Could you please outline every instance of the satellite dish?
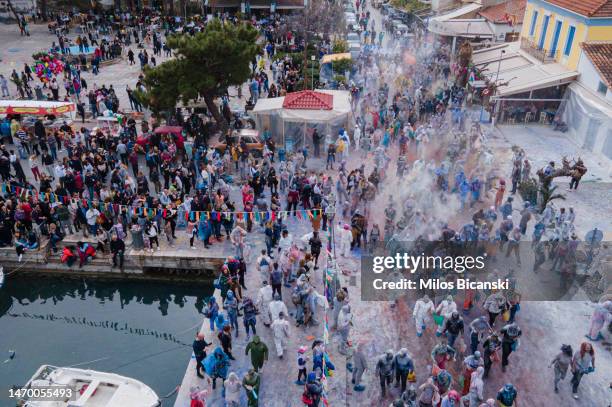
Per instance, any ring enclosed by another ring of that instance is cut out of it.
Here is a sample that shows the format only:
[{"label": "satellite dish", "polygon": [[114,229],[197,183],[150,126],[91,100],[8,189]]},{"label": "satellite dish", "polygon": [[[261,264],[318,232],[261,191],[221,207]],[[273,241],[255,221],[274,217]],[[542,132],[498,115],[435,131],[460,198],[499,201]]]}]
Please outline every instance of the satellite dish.
[{"label": "satellite dish", "polygon": [[596,228],[586,233],[585,238],[585,242],[591,244],[600,243],[603,239],[603,232]]}]

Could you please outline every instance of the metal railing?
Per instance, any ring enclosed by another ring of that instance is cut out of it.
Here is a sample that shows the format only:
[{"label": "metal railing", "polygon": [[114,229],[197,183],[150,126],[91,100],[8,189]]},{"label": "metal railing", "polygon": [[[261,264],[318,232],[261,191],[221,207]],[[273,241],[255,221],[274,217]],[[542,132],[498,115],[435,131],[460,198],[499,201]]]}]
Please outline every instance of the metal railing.
[{"label": "metal railing", "polygon": [[559,54],[559,51],[552,52],[549,50],[539,48],[538,44],[528,39],[523,37],[521,40],[521,48],[533,57],[542,62],[543,63],[550,63],[554,62]]}]

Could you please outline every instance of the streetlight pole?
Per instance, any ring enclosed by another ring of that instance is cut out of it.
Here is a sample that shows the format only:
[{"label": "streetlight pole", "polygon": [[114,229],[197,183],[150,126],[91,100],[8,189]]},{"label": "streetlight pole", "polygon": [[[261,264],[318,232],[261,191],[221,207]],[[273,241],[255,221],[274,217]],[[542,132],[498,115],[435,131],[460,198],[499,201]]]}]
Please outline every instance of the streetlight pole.
[{"label": "streetlight pole", "polygon": [[312,55],[311,58],[311,76],[312,86],[312,90],[314,90],[314,67],[315,55]]},{"label": "streetlight pole", "polygon": [[[497,83],[501,66],[501,62],[505,53],[505,50],[501,50],[498,64],[498,68],[496,74],[494,85],[494,91],[492,95],[490,96],[495,96],[495,95],[497,91]],[[494,118],[494,114],[496,113],[498,104],[498,100],[496,100],[495,103],[494,107],[491,111],[491,116],[490,114],[491,121],[493,124],[495,123]]]},{"label": "streetlight pole", "polygon": [[503,53],[504,55],[506,51],[505,50],[501,50],[500,56],[498,64],[498,67],[495,80],[495,85],[497,82],[500,70],[501,64],[501,62],[503,58]]}]

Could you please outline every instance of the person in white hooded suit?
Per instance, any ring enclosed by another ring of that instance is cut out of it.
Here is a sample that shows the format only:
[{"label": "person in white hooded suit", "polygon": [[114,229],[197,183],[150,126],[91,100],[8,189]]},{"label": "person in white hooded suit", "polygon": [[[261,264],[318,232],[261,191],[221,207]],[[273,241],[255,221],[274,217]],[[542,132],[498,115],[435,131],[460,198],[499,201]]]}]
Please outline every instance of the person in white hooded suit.
[{"label": "person in white hooded suit", "polygon": [[262,321],[265,326],[270,326],[271,322],[269,311],[269,305],[273,299],[273,294],[272,287],[264,279],[263,286],[259,290],[256,302],[256,307],[262,311],[261,314]]}]

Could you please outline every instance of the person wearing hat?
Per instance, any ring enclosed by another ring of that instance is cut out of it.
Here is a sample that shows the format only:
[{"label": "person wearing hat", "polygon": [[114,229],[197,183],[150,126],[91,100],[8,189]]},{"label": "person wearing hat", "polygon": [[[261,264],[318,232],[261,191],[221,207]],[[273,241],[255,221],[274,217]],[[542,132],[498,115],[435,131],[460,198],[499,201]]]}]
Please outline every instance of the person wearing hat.
[{"label": "person wearing hat", "polygon": [[302,401],[306,403],[306,398],[309,402],[307,405],[315,407],[318,407],[323,393],[323,388],[315,373],[313,372],[308,374],[307,382],[304,393],[302,397]]},{"label": "person wearing hat", "polygon": [[[300,385],[304,385],[307,378],[307,362],[309,358],[305,354],[308,348],[305,346],[300,346],[297,352],[297,356],[298,376],[295,384]],[[303,381],[302,379],[303,376]]]},{"label": "person wearing hat", "polygon": [[501,363],[502,367],[502,371],[506,372],[506,368],[509,363],[508,359],[510,354],[518,348],[519,342],[519,338],[522,334],[522,331],[516,323],[509,323],[500,330],[500,334],[502,335],[502,361]]},{"label": "person wearing hat", "polygon": [[406,389],[407,385],[407,379],[410,372],[414,372],[414,364],[406,348],[401,348],[399,352],[395,355],[394,359],[395,377],[395,387],[399,387],[401,382],[401,390],[402,394]]}]

